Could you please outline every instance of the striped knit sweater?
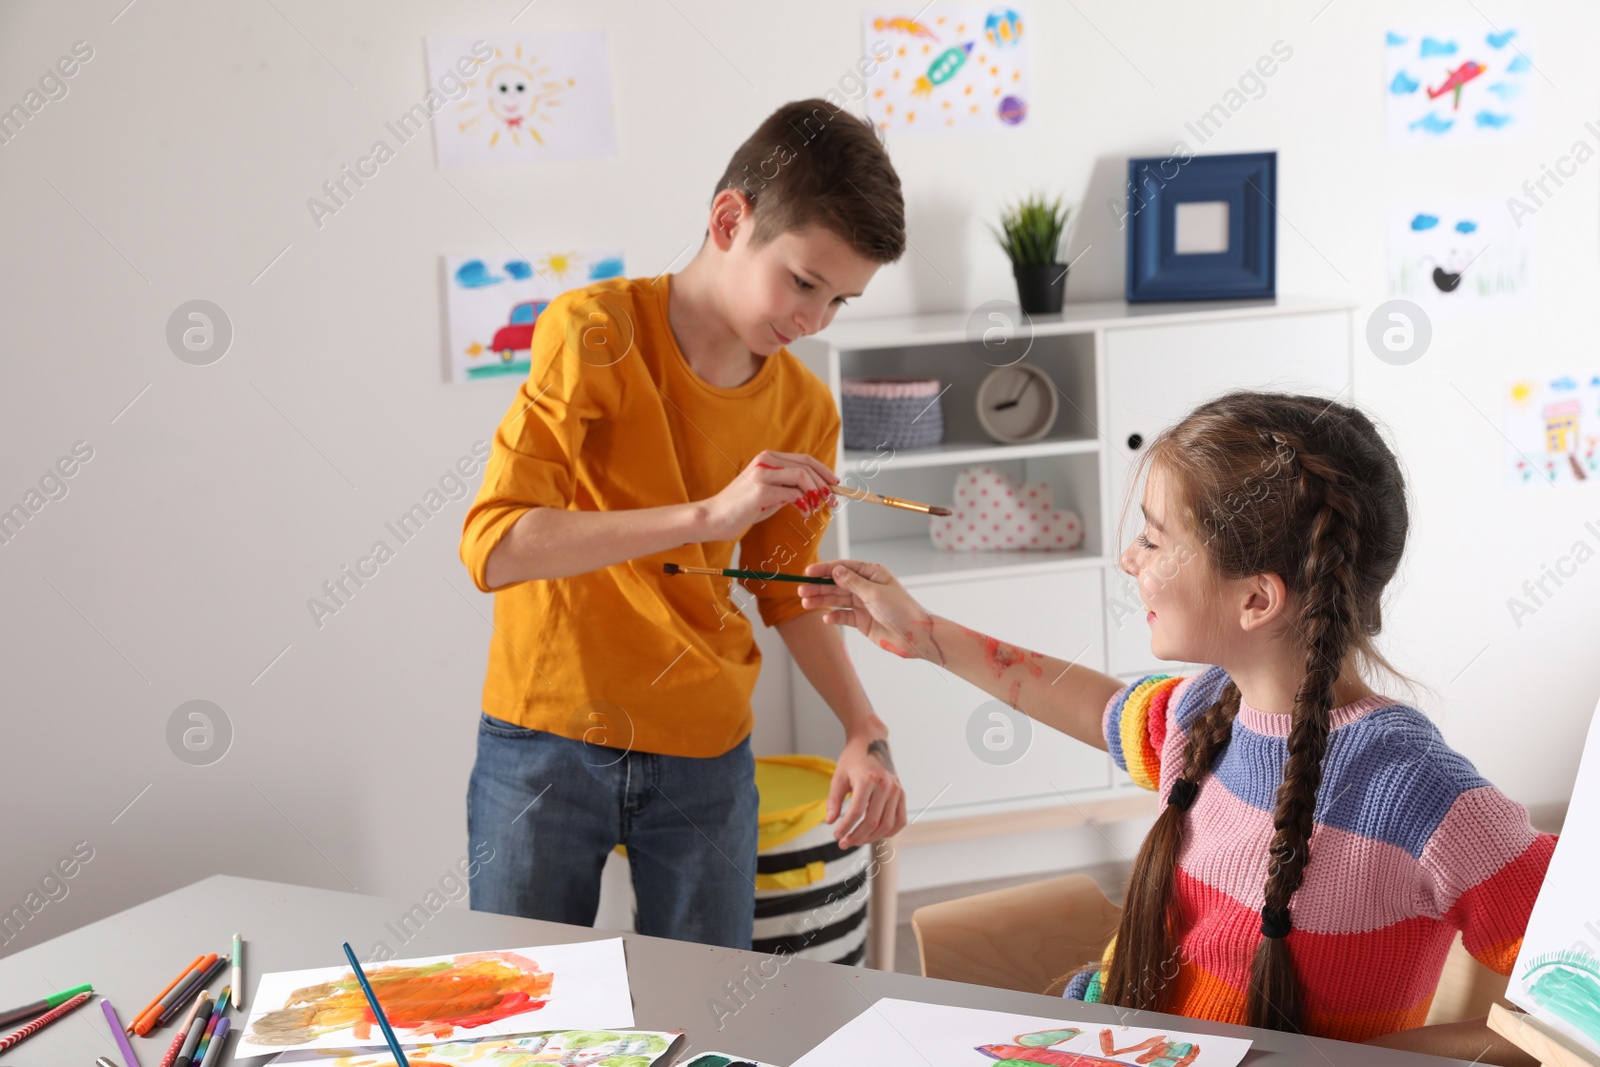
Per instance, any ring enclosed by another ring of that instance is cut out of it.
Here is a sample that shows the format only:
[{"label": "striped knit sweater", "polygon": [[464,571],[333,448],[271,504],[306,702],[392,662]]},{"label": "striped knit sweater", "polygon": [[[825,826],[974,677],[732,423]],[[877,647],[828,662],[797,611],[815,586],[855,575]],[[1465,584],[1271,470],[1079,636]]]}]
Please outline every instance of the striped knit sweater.
[{"label": "striped knit sweater", "polygon": [[[1287,939],[1302,990],[1307,1034],[1356,1041],[1424,1024],[1449,948],[1458,929],[1469,952],[1499,973],[1509,975],[1556,840],[1532,829],[1526,811],[1478,775],[1470,762],[1447,746],[1431,721],[1411,707],[1373,696],[1333,710],[1304,882],[1290,902],[1293,928]],[[1289,718],[1241,705],[1231,736],[1202,782],[1186,820],[1173,889],[1180,934],[1179,970],[1165,1010],[1187,1016],[1243,1024],[1251,962],[1258,944],[1275,798],[1286,759]],[[1222,690],[1228,675],[1216,667],[1189,678],[1149,676],[1119,691],[1107,704],[1103,724],[1110,751],[1135,782],[1166,797],[1180,769],[1187,730]],[[1068,998],[1098,1000],[1100,971],[1080,974],[1065,990]],[[1100,965],[1103,970],[1116,948],[1113,942]]]}]

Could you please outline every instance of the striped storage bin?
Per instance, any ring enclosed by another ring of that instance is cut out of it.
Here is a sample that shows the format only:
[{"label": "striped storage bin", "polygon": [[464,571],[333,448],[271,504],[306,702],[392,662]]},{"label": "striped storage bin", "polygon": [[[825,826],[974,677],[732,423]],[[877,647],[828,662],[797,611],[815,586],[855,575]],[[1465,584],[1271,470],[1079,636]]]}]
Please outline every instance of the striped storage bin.
[{"label": "striped storage bin", "polygon": [[834,762],[821,757],[796,755],[757,758],[756,777],[760,800],[753,950],[767,953],[784,952],[803,958],[857,966],[865,957],[871,847],[861,846],[841,850],[825,820],[828,790],[835,768]]}]

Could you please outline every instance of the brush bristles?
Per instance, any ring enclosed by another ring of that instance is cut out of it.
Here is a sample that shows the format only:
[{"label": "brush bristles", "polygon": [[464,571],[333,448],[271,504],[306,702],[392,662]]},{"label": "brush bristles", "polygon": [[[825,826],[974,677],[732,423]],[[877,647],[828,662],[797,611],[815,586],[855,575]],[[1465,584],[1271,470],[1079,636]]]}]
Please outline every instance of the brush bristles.
[{"label": "brush bristles", "polygon": [[953,514],[952,509],[941,507],[933,506],[929,508],[929,514],[933,516],[949,516]]},{"label": "brush bristles", "polygon": [[681,573],[680,566],[674,563],[663,563],[663,567],[665,574],[674,575]]}]

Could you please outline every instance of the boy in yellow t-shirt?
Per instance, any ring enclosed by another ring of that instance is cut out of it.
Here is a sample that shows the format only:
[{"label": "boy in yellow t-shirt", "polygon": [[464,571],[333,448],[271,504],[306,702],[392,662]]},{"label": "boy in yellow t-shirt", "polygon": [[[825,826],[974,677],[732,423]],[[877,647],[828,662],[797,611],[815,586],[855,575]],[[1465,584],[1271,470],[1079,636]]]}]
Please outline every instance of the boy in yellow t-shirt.
[{"label": "boy in yellow t-shirt", "polygon": [[[664,574],[664,562],[716,568],[742,567],[798,573],[816,559],[829,505],[840,422],[831,394],[784,346],[827,325],[841,306],[906,247],[899,179],[870,125],[815,98],[781,107],[738,149],[718,184],[702,249],[680,274],[652,279],[612,279],[561,295],[536,320],[529,377],[496,433],[481,489],[465,520],[460,554],[480,590],[495,592],[494,625],[468,804],[469,837],[495,848],[470,885],[472,908],[586,925],[595,920],[603,861],[618,842],[627,845],[641,933],[748,949],[753,927],[757,813],[750,699],[762,656],[728,579]],[[897,832],[905,823],[904,795],[889,758],[886,728],[871,708],[836,633],[803,607],[793,583],[744,581],[765,624],[777,628],[794,660],[842,721],[847,736],[827,803],[839,854]]]}]

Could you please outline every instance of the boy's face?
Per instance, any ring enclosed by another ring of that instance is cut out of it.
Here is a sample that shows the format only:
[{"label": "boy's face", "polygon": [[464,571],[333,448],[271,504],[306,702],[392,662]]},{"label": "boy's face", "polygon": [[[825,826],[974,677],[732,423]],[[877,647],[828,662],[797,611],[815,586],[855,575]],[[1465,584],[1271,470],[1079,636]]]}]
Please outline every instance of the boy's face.
[{"label": "boy's face", "polygon": [[[828,325],[847,299],[860,295],[880,265],[858,254],[840,237],[821,225],[790,231],[759,247],[752,246],[754,223],[746,200],[730,224],[729,212],[714,214],[713,237],[727,252],[722,277],[723,307],[730,325],[754,354],[767,356],[800,337],[816,333]],[[717,224],[727,227],[719,234]]]}]

